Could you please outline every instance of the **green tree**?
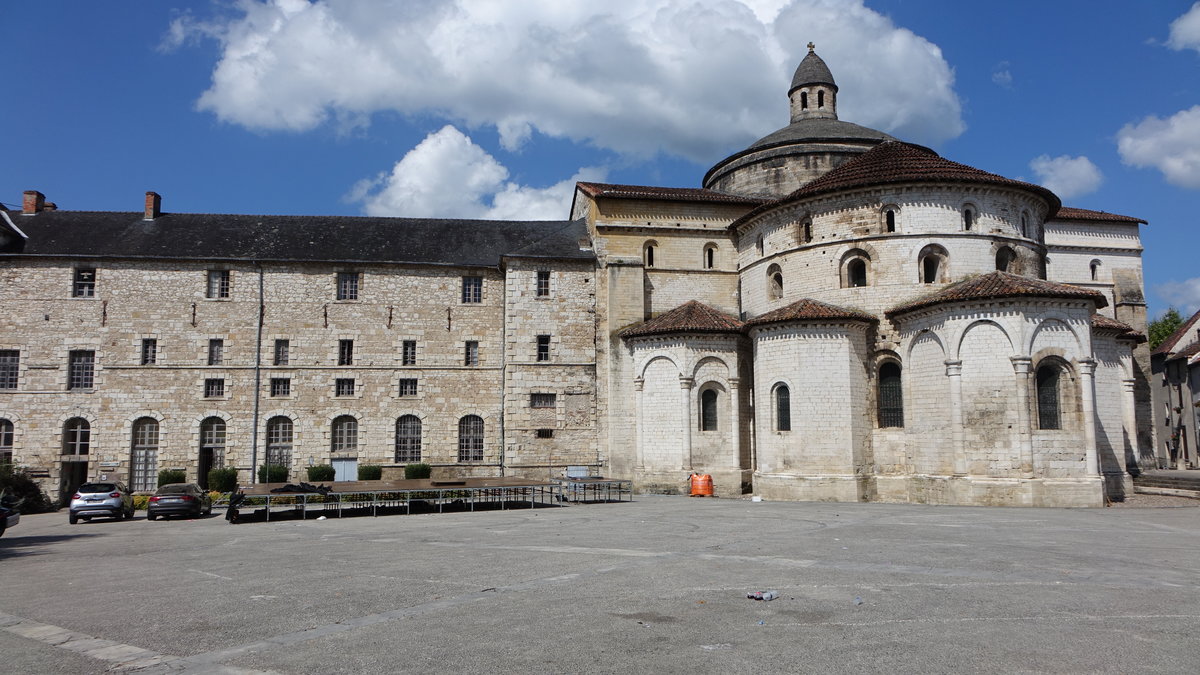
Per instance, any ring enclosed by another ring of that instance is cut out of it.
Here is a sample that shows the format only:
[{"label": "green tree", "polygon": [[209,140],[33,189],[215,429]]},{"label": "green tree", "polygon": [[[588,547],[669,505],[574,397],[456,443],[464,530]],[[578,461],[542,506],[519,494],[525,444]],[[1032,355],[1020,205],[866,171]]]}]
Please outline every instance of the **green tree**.
[{"label": "green tree", "polygon": [[1168,338],[1183,324],[1184,320],[1176,308],[1171,307],[1158,318],[1150,322],[1148,329],[1149,346],[1152,351]]}]

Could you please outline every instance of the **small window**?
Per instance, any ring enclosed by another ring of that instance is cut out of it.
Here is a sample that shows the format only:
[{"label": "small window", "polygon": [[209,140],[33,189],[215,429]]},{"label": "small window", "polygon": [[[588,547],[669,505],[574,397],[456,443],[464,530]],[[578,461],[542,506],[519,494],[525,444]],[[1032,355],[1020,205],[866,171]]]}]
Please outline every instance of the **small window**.
[{"label": "small window", "polygon": [[894,233],[896,230],[896,214],[895,210],[890,208],[885,210],[884,214],[885,218],[885,231],[889,233]]},{"label": "small window", "polygon": [[479,276],[462,276],[462,283],[461,302],[467,304],[476,304],[482,302],[482,298],[483,278]]},{"label": "small window", "polygon": [[62,454],[81,456],[89,454],[90,446],[90,423],[84,418],[75,417],[66,421],[63,428],[63,443]]},{"label": "small window", "polygon": [[715,269],[715,263],[716,245],[710,244],[705,246],[703,254],[703,265],[705,269]]},{"label": "small window", "polygon": [[270,378],[270,395],[273,397],[287,397],[291,395],[290,390],[290,378]]},{"label": "small window", "polygon": [[398,382],[398,397],[417,397],[417,379],[413,378],[401,378]]},{"label": "small window", "polygon": [[801,92],[800,98],[801,100],[801,108],[804,110],[808,109],[808,92]]},{"label": "small window", "polygon": [[223,363],[224,339],[210,339],[208,344],[207,361],[207,365],[211,366],[222,365]]},{"label": "small window", "polygon": [[0,390],[12,390],[18,388],[19,380],[19,366],[20,354],[19,350],[0,350]]},{"label": "small window", "polygon": [[1010,247],[1003,247],[997,251],[996,258],[996,270],[1004,272],[1011,272],[1016,256],[1015,252]]},{"label": "small window", "polygon": [[880,367],[878,379],[878,423],[881,428],[904,427],[901,369],[898,363],[887,362]]},{"label": "small window", "polygon": [[790,391],[788,386],[780,384],[775,389],[775,427],[776,431],[791,431]]},{"label": "small window", "polygon": [[352,453],[357,451],[358,443],[358,422],[353,416],[343,415],[334,419],[331,428],[331,453]]},{"label": "small window", "polygon": [[964,207],[962,214],[964,230],[969,231],[973,229],[976,221],[976,213],[973,207]]},{"label": "small window", "polygon": [[336,299],[340,301],[351,301],[358,300],[359,296],[360,276],[359,272],[338,272],[337,279]]},{"label": "small window", "polygon": [[1059,386],[1060,370],[1056,365],[1045,365],[1039,367],[1036,372],[1036,380],[1038,415],[1039,428],[1047,430],[1061,430]]},{"label": "small window", "polygon": [[277,366],[287,366],[290,362],[290,341],[287,339],[276,339],[274,342],[273,364]]},{"label": "small window", "polygon": [[230,272],[227,270],[209,270],[207,273],[207,280],[206,297],[210,299],[225,299],[230,297]]},{"label": "small window", "polygon": [[818,90],[817,95],[817,108],[824,108],[825,104],[825,94],[824,90]]},{"label": "small window", "polygon": [[717,405],[718,397],[717,391],[712,389],[708,389],[701,392],[700,403],[700,431],[716,431],[718,427]]},{"label": "small window", "polygon": [[95,294],[96,272],[95,268],[76,268],[74,271],[72,291],[72,296],[79,298],[92,298]]},{"label": "small window", "polygon": [[947,280],[947,265],[948,255],[945,249],[938,245],[931,244],[923,248],[918,257],[918,262],[920,282],[925,284],[942,283]]},{"label": "small window", "polygon": [[762,234],[758,234],[756,238],[755,247],[757,255],[762,256],[764,253],[764,239]]},{"label": "small window", "polygon": [[806,220],[803,224],[803,228],[802,238],[804,243],[811,243],[813,240],[813,229],[811,220]]},{"label": "small window", "polygon": [[222,378],[209,378],[204,380],[204,398],[223,398],[225,394],[225,380]]},{"label": "small window", "polygon": [[1020,217],[1020,233],[1022,237],[1030,238],[1030,235],[1028,223],[1029,219],[1028,214],[1023,212]]},{"label": "small window", "polygon": [[1090,270],[1090,277],[1092,281],[1097,281],[1099,276],[1099,271],[1102,265],[1101,261],[1099,259],[1095,259],[1090,262],[1089,266]]},{"label": "small window", "polygon": [[141,365],[154,365],[157,361],[157,339],[149,338],[144,338],[141,342],[140,361]]},{"label": "small window", "polygon": [[537,335],[536,358],[537,362],[545,362],[550,360],[551,335]]},{"label": "small window", "polygon": [[550,294],[550,271],[537,271],[536,282],[536,297],[548,297]]},{"label": "small window", "polygon": [[397,463],[421,462],[421,440],[422,424],[420,419],[414,415],[405,415],[398,418],[396,424],[395,459]]},{"label": "small window", "polygon": [[411,366],[416,364],[416,341],[412,340],[405,340],[402,344],[402,365],[407,366]]},{"label": "small window", "polygon": [[354,359],[354,340],[350,339],[340,339],[338,345],[338,366],[345,366],[353,365]]},{"label": "small window", "polygon": [[655,249],[656,247],[654,243],[647,243],[644,247],[644,267],[651,268],[655,266]]},{"label": "small window", "polygon": [[922,281],[927,284],[934,283],[938,281],[940,268],[940,259],[936,256],[931,255],[925,258],[923,262],[923,276]]},{"label": "small window", "polygon": [[556,407],[556,394],[552,393],[532,393],[530,396],[530,407],[543,409]]},{"label": "small window", "polygon": [[95,352],[90,350],[69,351],[68,376],[68,390],[88,390],[94,387],[94,374]]},{"label": "small window", "polygon": [[479,356],[478,341],[465,341],[464,358],[464,366],[479,366]]},{"label": "small window", "polygon": [[778,300],[783,298],[784,290],[784,278],[781,269],[778,265],[771,265],[768,269],[768,298],[772,300]]},{"label": "small window", "polygon": [[867,286],[867,268],[866,261],[860,258],[856,258],[849,261],[847,265],[847,279],[849,287],[863,287]]},{"label": "small window", "polygon": [[350,397],[355,395],[355,378],[335,378],[335,396],[342,397]]},{"label": "small window", "polygon": [[550,439],[554,438],[554,429],[550,428],[540,428],[536,430],[536,438],[541,439]]},{"label": "small window", "polygon": [[14,441],[14,425],[9,419],[0,418],[0,464],[11,464]]},{"label": "small window", "polygon": [[484,425],[481,417],[474,415],[468,415],[459,420],[458,462],[482,461],[484,444]]}]

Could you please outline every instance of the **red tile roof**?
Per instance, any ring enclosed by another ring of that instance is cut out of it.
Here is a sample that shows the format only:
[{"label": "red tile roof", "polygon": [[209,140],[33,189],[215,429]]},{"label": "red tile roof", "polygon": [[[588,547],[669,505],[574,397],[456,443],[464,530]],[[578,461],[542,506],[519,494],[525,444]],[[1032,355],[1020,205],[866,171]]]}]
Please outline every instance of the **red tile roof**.
[{"label": "red tile roof", "polygon": [[775,323],[795,321],[822,320],[850,320],[870,322],[879,321],[876,317],[861,311],[844,308],[814,300],[806,298],[779,309],[765,313],[746,322],[746,327]]},{"label": "red tile roof", "polygon": [[1144,342],[1148,339],[1141,333],[1136,331],[1132,326],[1100,314],[1096,313],[1091,316],[1091,323],[1094,330],[1101,330],[1114,332],[1118,334],[1118,337],[1126,339],[1132,339],[1138,342]]},{"label": "red tile roof", "polygon": [[1134,223],[1147,224],[1147,221],[1139,218],[1099,211],[1062,206],[1051,220],[1067,220],[1100,221]]},{"label": "red tile roof", "polygon": [[639,337],[678,333],[740,333],[743,329],[743,323],[702,303],[693,300],[651,319],[623,330],[618,334],[623,338]]},{"label": "red tile roof", "polygon": [[991,273],[952,284],[940,290],[886,311],[887,317],[947,302],[997,299],[1019,297],[1040,297],[1093,300],[1097,308],[1107,306],[1107,301],[1102,293],[1080,287],[1021,276],[999,271]]},{"label": "red tile roof", "polygon": [[[1192,334],[1198,322],[1200,322],[1200,310],[1193,315],[1157,347],[1153,351],[1154,354],[1166,354],[1172,352],[1185,336]],[[1183,342],[1186,346],[1189,342]]]},{"label": "red tile roof", "polygon": [[639,186],[585,182],[577,182],[577,187],[593,198],[641,199],[658,200],[707,202],[752,205],[762,204],[766,199],[729,194],[707,189]]},{"label": "red tile roof", "polygon": [[1200,342],[1195,342],[1177,353],[1172,354],[1169,360],[1172,360],[1191,357],[1200,354]]}]

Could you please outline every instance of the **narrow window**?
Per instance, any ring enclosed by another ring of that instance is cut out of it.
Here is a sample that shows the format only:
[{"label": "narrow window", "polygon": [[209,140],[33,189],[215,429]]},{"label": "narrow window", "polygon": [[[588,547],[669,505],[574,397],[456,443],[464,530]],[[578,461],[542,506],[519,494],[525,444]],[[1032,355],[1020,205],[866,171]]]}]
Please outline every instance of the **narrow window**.
[{"label": "narrow window", "polygon": [[14,441],[14,425],[9,419],[0,418],[0,465],[8,465],[12,463],[12,456]]},{"label": "narrow window", "polygon": [[72,291],[72,296],[79,298],[94,298],[95,292],[96,272],[95,268],[76,268],[74,271]]},{"label": "narrow window", "polygon": [[1028,217],[1027,213],[1022,213],[1020,217],[1020,233],[1022,237],[1029,238]]},{"label": "narrow window", "polygon": [[354,357],[354,341],[351,339],[340,339],[338,345],[338,366],[345,366],[353,365]]},{"label": "narrow window", "polygon": [[554,438],[554,428],[540,428],[536,430],[536,438],[541,439],[550,439]]},{"label": "narrow window", "polygon": [[556,394],[552,393],[531,393],[530,398],[530,407],[541,409],[553,409],[556,405]]},{"label": "narrow window", "polygon": [[1059,398],[1059,388],[1060,372],[1059,368],[1053,365],[1046,365],[1038,368],[1036,372],[1036,379],[1038,414],[1039,428],[1050,430],[1061,429]]},{"label": "narrow window", "polygon": [[806,220],[803,225],[803,243],[811,243],[813,240],[812,224],[811,220]]},{"label": "narrow window", "polygon": [[928,255],[923,262],[923,283],[929,284],[937,282],[939,274],[940,258],[935,255]]},{"label": "narrow window", "polygon": [[1016,257],[1015,253],[1010,247],[1003,247],[996,253],[996,268],[998,271],[1009,272]]},{"label": "narrow window", "polygon": [[159,425],[156,419],[145,417],[135,421],[132,427],[131,458],[132,478],[130,487],[134,491],[151,491],[157,488],[157,462],[159,438]]},{"label": "narrow window", "polygon": [[768,299],[777,300],[783,298],[784,284],[784,280],[781,269],[778,265],[771,265],[768,269]]},{"label": "narrow window", "polygon": [[847,279],[849,287],[863,287],[867,286],[867,271],[866,262],[859,258],[850,260],[847,267]]},{"label": "narrow window", "polygon": [[335,378],[335,396],[342,397],[350,397],[355,395],[355,378]]},{"label": "narrow window", "polygon": [[69,351],[68,378],[68,390],[83,390],[92,389],[94,385],[94,372],[95,352],[90,350]]},{"label": "narrow window", "polygon": [[414,378],[401,378],[398,382],[398,396],[404,398],[417,397],[417,389],[418,381]]},{"label": "narrow window", "polygon": [[817,108],[823,108],[825,104],[824,99],[824,94],[825,94],[824,90],[818,90],[817,95]]},{"label": "narrow window", "polygon": [[141,344],[140,361],[141,365],[152,365],[157,363],[157,340],[152,338],[143,338]]},{"label": "narrow window", "polygon": [[1090,276],[1092,281],[1098,281],[1098,273],[1101,266],[1101,261],[1097,259],[1091,261],[1089,265],[1090,269]]},{"label": "narrow window", "polygon": [[462,276],[462,283],[461,302],[467,304],[474,304],[481,303],[482,297],[483,279],[479,276]]},{"label": "narrow window", "polygon": [[459,420],[458,462],[483,461],[484,427],[482,418],[474,415],[468,415]]},{"label": "narrow window", "polygon": [[336,280],[337,284],[336,293],[336,299],[342,301],[348,301],[358,300],[359,294],[359,285],[360,277],[358,272],[338,272]]},{"label": "narrow window", "polygon": [[701,408],[700,425],[700,431],[716,431],[718,427],[717,408],[718,393],[712,389],[707,389],[701,393],[700,408]]},{"label": "narrow window", "polygon": [[274,342],[273,364],[277,366],[285,366],[290,364],[290,341],[287,339],[276,339]]},{"label": "narrow window", "polygon": [[969,207],[963,209],[963,220],[964,230],[971,231],[975,223],[975,213],[973,209]]},{"label": "narrow window", "polygon": [[652,244],[647,244],[644,249],[644,267],[651,268],[655,266],[655,246]]},{"label": "narrow window", "polygon": [[[201,456],[207,458],[209,468],[220,468],[224,467],[226,443],[226,425],[224,420],[218,417],[209,417],[202,422],[200,428],[200,450]],[[208,476],[202,476],[205,480]]]},{"label": "narrow window", "polygon": [[19,360],[20,354],[19,350],[0,350],[0,390],[12,390],[18,388],[19,378]]},{"label": "narrow window", "polygon": [[63,428],[63,454],[78,456],[88,455],[90,448],[90,423],[84,418],[75,417],[66,421]]},{"label": "narrow window", "polygon": [[400,463],[419,462],[421,458],[421,433],[422,429],[421,420],[414,415],[405,415],[398,418],[396,422],[395,443],[395,462]]},{"label": "narrow window", "polygon": [[775,393],[776,431],[791,431],[790,391],[789,388],[785,385],[780,385],[776,386]]},{"label": "narrow window", "polygon": [[896,215],[894,209],[887,209],[885,212],[885,222],[886,232],[892,233],[896,231]]},{"label": "narrow window", "polygon": [[755,245],[756,249],[756,253],[761,257],[764,253],[764,240],[763,235],[759,234],[756,238],[756,242]]},{"label": "narrow window", "polygon": [[207,365],[212,366],[223,364],[224,339],[210,339],[208,344],[207,359]]},{"label": "narrow window", "polygon": [[352,453],[357,451],[358,439],[358,422],[353,416],[343,415],[334,419],[331,430],[331,453]]},{"label": "narrow window", "polygon": [[550,271],[538,271],[536,279],[536,297],[548,297],[550,294]]},{"label": "narrow window", "polygon": [[270,378],[270,395],[273,397],[286,397],[290,396],[290,378]]},{"label": "narrow window", "polygon": [[479,362],[479,356],[478,341],[465,341],[464,360],[464,366],[478,366]]},{"label": "narrow window", "polygon": [[880,427],[904,427],[903,408],[903,399],[901,375],[901,369],[898,363],[888,362],[882,365],[879,371],[878,388],[878,423]]},{"label": "narrow window", "polygon": [[705,269],[713,269],[715,266],[715,252],[716,248],[712,245],[707,245],[704,250],[704,260],[703,260]]},{"label": "narrow window", "polygon": [[223,378],[209,378],[204,380],[204,398],[222,398],[225,394],[225,382]]},{"label": "narrow window", "polygon": [[289,417],[277,416],[268,420],[267,431],[266,464],[286,467],[290,468],[292,461],[293,439],[293,422]]},{"label": "narrow window", "polygon": [[545,362],[550,360],[550,355],[551,335],[537,335],[536,358],[537,362]]},{"label": "narrow window", "polygon": [[808,92],[801,92],[801,108],[805,110],[808,109]]},{"label": "narrow window", "polygon": [[405,340],[402,344],[402,365],[407,366],[411,366],[416,364],[416,341],[412,340]]},{"label": "narrow window", "polygon": [[210,299],[225,299],[230,297],[230,272],[227,270],[209,270],[207,273],[207,280],[206,297]]}]

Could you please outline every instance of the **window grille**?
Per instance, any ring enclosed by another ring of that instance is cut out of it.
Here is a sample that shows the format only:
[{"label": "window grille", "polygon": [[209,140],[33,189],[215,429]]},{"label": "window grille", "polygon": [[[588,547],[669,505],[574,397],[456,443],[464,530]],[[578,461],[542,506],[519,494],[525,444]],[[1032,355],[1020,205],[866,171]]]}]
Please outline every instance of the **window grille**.
[{"label": "window grille", "polygon": [[716,431],[718,428],[718,414],[717,407],[718,395],[715,390],[709,389],[702,392],[701,397],[701,408],[700,431]]},{"label": "window grille", "polygon": [[338,344],[338,366],[345,366],[352,365],[354,358],[354,341],[351,339],[341,339]]},{"label": "window grille", "polygon": [[273,397],[286,397],[290,396],[290,378],[270,378],[270,395]]},{"label": "window grille", "polygon": [[94,268],[75,268],[74,273],[72,291],[72,296],[80,298],[89,298],[94,297],[95,293],[96,271]]},{"label": "window grille", "polygon": [[84,418],[71,418],[64,424],[63,435],[63,454],[80,456],[89,454],[90,446],[90,423]]},{"label": "window grille", "polygon": [[224,339],[210,339],[208,347],[207,364],[211,366],[223,364]]},{"label": "window grille", "polygon": [[540,439],[549,439],[554,438],[554,429],[550,428],[540,428],[536,430],[536,437]]},{"label": "window grille", "polygon": [[267,464],[290,467],[293,445],[293,424],[291,419],[283,416],[277,416],[269,420],[267,424],[267,453],[266,460]]},{"label": "window grille", "polygon": [[537,335],[536,360],[540,362],[550,361],[550,353],[551,335]]},{"label": "window grille", "polygon": [[396,426],[396,436],[395,459],[397,463],[419,462],[421,458],[421,434],[422,428],[420,419],[414,415],[404,415],[397,419]]},{"label": "window grille", "polygon": [[536,295],[539,297],[546,297],[550,295],[550,271],[537,271],[536,288]]},{"label": "window grille", "polygon": [[399,397],[413,397],[417,396],[417,379],[413,378],[403,378],[399,380],[398,393]]},{"label": "window grille", "polygon": [[482,295],[483,279],[479,276],[462,276],[462,288],[461,299],[462,303],[468,303],[473,304],[482,302]]},{"label": "window grille", "polygon": [[785,385],[778,385],[775,390],[776,426],[776,431],[791,431],[790,398],[790,393],[789,388]]},{"label": "window grille", "polygon": [[134,422],[132,430],[132,455],[131,460],[132,472],[131,489],[135,491],[151,491],[157,488],[157,459],[159,439],[159,423],[152,418],[141,418]]},{"label": "window grille", "polygon": [[224,299],[230,297],[230,272],[227,270],[209,270],[207,273],[207,281],[206,296],[210,299]]},{"label": "window grille", "polygon": [[889,361],[880,367],[878,385],[878,423],[880,427],[904,427],[902,382],[900,365]]},{"label": "window grille", "polygon": [[274,353],[273,364],[277,366],[285,366],[290,364],[290,341],[287,339],[276,339],[274,343]]},{"label": "window grille", "polygon": [[556,394],[552,393],[532,393],[530,396],[530,407],[543,409],[556,407]]},{"label": "window grille", "polygon": [[94,370],[95,352],[87,350],[69,352],[68,377],[68,388],[73,390],[82,389],[92,389],[94,385]]},{"label": "window grille", "polygon": [[1042,429],[1053,430],[1061,429],[1059,389],[1060,370],[1052,365],[1038,367],[1036,374],[1036,383],[1039,427]]},{"label": "window grille", "polygon": [[464,361],[464,365],[469,366],[477,366],[479,362],[478,345],[478,341],[467,341],[465,344]]},{"label": "window grille", "polygon": [[337,378],[335,381],[335,395],[339,397],[347,397],[355,395],[355,380],[352,378]]},{"label": "window grille", "polygon": [[19,350],[0,350],[0,389],[9,390],[18,388],[19,380],[19,366],[20,354]]},{"label": "window grille", "polygon": [[336,300],[358,300],[359,294],[359,273],[355,272],[338,272],[337,279]]},{"label": "window grille", "polygon": [[151,365],[156,364],[157,358],[157,340],[152,338],[147,338],[142,340],[141,345],[140,363],[143,365]]},{"label": "window grille", "polygon": [[416,341],[410,340],[405,340],[402,345],[402,365],[411,366],[416,364]]},{"label": "window grille", "polygon": [[474,415],[468,415],[459,420],[458,462],[483,461],[484,433],[483,419]]},{"label": "window grille", "polygon": [[225,394],[225,381],[221,378],[211,378],[205,379],[204,386],[204,398],[222,398]]},{"label": "window grille", "polygon": [[357,451],[358,422],[353,416],[344,415],[335,419],[332,424],[331,453],[348,453]]}]

